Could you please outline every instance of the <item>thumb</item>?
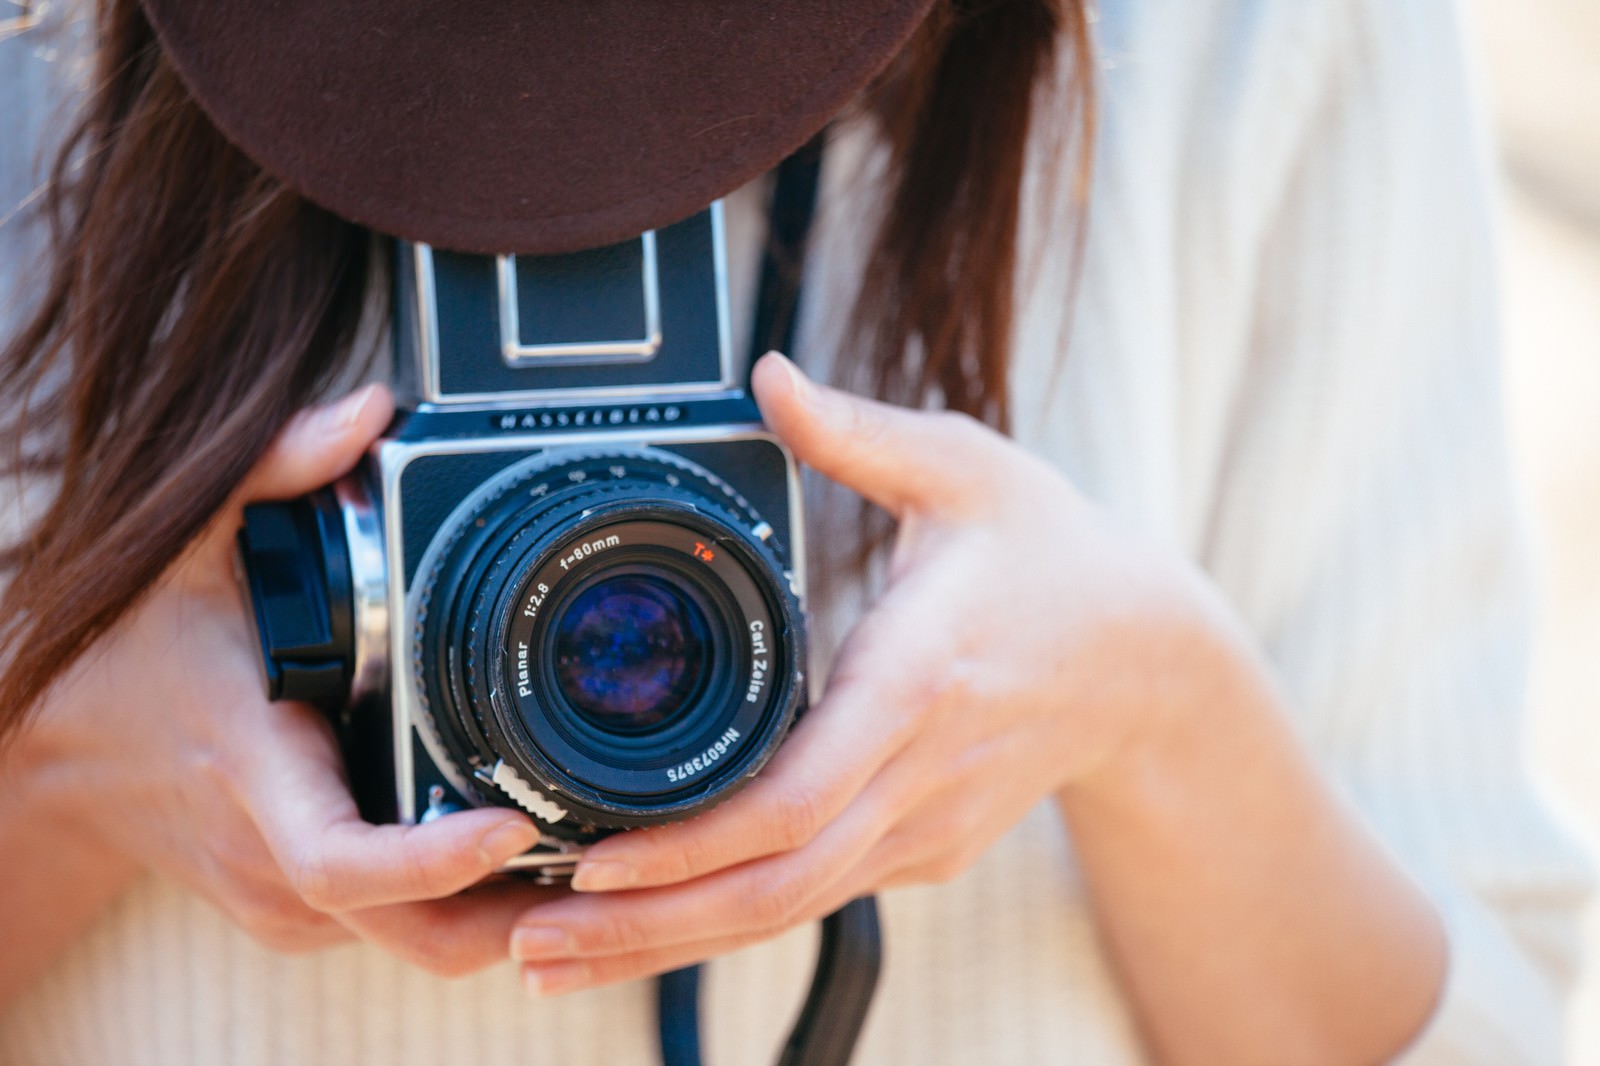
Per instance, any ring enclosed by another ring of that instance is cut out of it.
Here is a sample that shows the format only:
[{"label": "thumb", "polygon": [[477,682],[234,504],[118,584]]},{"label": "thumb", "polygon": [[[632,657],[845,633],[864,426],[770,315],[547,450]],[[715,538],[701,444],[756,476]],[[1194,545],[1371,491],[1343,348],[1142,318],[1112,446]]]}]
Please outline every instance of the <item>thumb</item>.
[{"label": "thumb", "polygon": [[989,431],[970,418],[953,413],[918,411],[871,400],[809,380],[790,360],[771,351],[754,366],[752,386],[765,421],[799,461],[859,493],[898,518],[908,511],[955,513],[966,509],[984,488],[983,458],[992,444]]},{"label": "thumb", "polygon": [[281,430],[239,488],[237,498],[244,502],[293,498],[330,483],[350,470],[393,418],[393,400],[386,386],[373,384],[358,390],[330,405],[305,409],[294,416]]}]

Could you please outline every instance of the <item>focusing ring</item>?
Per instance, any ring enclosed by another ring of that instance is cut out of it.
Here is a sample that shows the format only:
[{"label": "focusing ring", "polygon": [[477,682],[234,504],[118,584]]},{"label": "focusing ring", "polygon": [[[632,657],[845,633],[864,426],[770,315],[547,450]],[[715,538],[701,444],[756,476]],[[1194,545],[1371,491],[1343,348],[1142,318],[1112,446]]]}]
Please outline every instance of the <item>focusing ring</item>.
[{"label": "focusing ring", "polygon": [[[415,683],[425,709],[425,743],[450,778],[479,802],[524,806],[555,836],[586,842],[617,828],[679,820],[731,795],[768,760],[804,703],[804,644],[800,608],[782,559],[758,531],[766,525],[742,497],[709,472],[671,453],[643,449],[549,454],[514,468],[455,512],[418,585],[413,628]],[[712,692],[672,729],[635,737],[597,733],[564,702],[546,661],[550,632],[577,586],[613,572],[651,572],[692,592],[721,625]],[[591,547],[600,530],[602,548]]]}]

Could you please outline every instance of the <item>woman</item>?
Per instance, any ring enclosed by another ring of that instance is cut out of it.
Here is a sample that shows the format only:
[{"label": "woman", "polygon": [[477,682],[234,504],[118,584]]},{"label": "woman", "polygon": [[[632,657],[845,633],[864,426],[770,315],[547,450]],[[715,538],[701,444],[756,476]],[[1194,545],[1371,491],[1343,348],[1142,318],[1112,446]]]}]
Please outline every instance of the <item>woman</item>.
[{"label": "woman", "polygon": [[[591,851],[569,895],[503,886],[457,895],[529,840],[525,823],[504,811],[477,811],[416,828],[363,826],[343,792],[325,730],[301,708],[263,704],[226,558],[241,502],[307,492],[351,465],[388,419],[381,389],[289,418],[336,379],[369,292],[366,233],[303,203],[226,144],[193,105],[131,2],[106,5],[80,176],[58,175],[68,219],[41,308],[8,351],[11,383],[31,383],[70,432],[37,461],[64,489],[30,529],[7,600],[5,688],[15,724],[3,834],[20,878],[9,883],[6,987],[17,996],[0,1041],[19,1061],[423,1061],[464,1054],[489,1061],[649,1061],[650,1023],[637,977],[770,939],[863,892],[885,889],[890,964],[862,1061],[1306,1062],[1553,1060],[1565,947],[1541,937],[1575,913],[1587,876],[1535,803],[1513,760],[1523,609],[1495,406],[1484,192],[1448,9],[1126,4],[1101,11],[1095,78],[1084,9],[1018,1],[968,11],[942,4],[832,142],[800,348],[812,370],[915,406],[935,401],[985,421],[906,410],[814,384],[774,357],[755,371],[764,415],[803,462],[888,511],[899,523],[880,591],[841,598],[821,628],[846,629],[825,694],[764,776],[733,801],[692,823],[611,839]],[[804,945],[791,936],[717,963],[707,1018],[718,1061],[767,1058],[807,972]],[[1073,153],[1093,81],[1100,127],[1082,263],[1075,256]],[[511,956],[542,1001],[523,1005],[502,966],[450,985],[428,975],[475,972]],[[855,528],[855,511],[822,492],[823,544]],[[733,199],[735,240],[759,241],[754,189]]]}]

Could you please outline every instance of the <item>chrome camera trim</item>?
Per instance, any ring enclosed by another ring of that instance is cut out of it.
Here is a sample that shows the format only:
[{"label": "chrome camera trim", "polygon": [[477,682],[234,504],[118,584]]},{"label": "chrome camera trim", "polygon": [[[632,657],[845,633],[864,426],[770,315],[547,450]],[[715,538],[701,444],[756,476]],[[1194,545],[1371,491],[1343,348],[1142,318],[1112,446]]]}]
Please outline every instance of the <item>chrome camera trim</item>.
[{"label": "chrome camera trim", "polygon": [[381,693],[387,686],[390,662],[389,651],[390,614],[387,596],[388,576],[382,520],[364,476],[352,475],[340,479],[332,486],[340,512],[348,552],[351,577],[353,637],[350,705]]},{"label": "chrome camera trim", "polygon": [[[574,405],[615,399],[709,397],[736,392],[739,385],[733,352],[724,208],[720,200],[710,205],[718,344],[718,377],[714,380],[664,382],[639,385],[568,388],[537,388],[465,393],[444,391],[440,379],[440,342],[438,328],[433,247],[419,241],[410,245],[415,280],[418,376],[417,410],[478,408],[486,410]],[[637,356],[603,357],[595,353],[570,362],[636,362]],[[500,334],[504,346],[506,335],[506,289],[502,278],[500,293]],[[548,356],[511,365],[524,368],[555,364]],[[659,278],[654,279],[657,300],[654,336],[660,344]],[[646,268],[655,272],[654,239],[651,234],[651,254],[646,257]],[[650,323],[647,303],[647,328]]]},{"label": "chrome camera trim", "polygon": [[508,366],[519,368],[544,366],[643,361],[654,356],[662,342],[661,319],[655,230],[640,234],[641,263],[640,268],[645,330],[643,338],[563,343],[524,344],[522,340],[518,293],[517,255],[496,255],[496,269],[502,357]]}]

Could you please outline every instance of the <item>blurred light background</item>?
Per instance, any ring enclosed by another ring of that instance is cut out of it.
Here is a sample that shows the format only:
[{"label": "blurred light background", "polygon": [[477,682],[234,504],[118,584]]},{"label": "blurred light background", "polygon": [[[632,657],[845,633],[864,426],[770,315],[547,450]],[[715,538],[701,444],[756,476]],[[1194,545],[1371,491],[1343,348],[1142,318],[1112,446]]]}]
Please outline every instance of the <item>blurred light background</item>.
[{"label": "blurred light background", "polygon": [[[1468,0],[1467,13],[1501,161],[1505,367],[1513,445],[1541,549],[1545,589],[1532,696],[1530,755],[1555,801],[1595,854],[1600,856],[1600,0]],[[1585,978],[1569,1013],[1570,1064],[1600,1064],[1600,906],[1590,906],[1585,947]]]},{"label": "blurred light background", "polygon": [[[1530,756],[1554,803],[1600,857],[1600,0],[1462,0],[1497,146],[1501,176],[1505,366],[1513,444],[1542,556],[1545,590],[1532,696]],[[1600,1066],[1600,908],[1597,903],[1587,921],[1585,978],[1569,1011],[1570,1065]],[[0,0],[0,23],[17,13],[16,4]]]}]

